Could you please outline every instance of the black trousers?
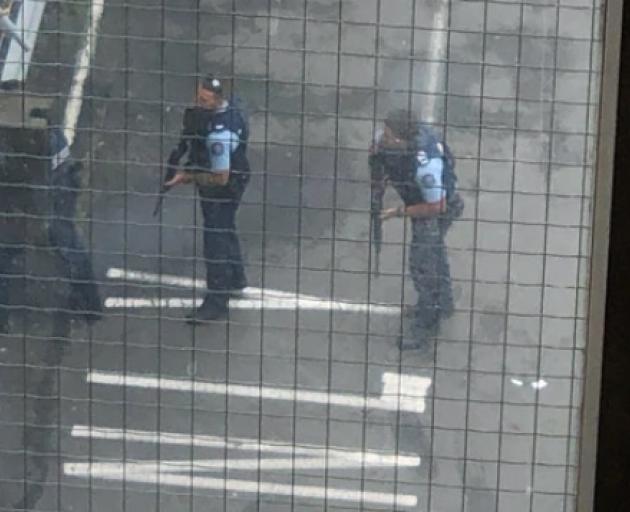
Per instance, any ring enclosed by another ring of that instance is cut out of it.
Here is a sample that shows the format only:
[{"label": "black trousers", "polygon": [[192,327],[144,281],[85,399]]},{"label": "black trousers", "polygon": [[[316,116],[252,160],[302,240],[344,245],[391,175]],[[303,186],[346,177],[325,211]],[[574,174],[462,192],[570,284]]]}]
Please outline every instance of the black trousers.
[{"label": "black trousers", "polygon": [[94,274],[90,255],[79,235],[75,223],[77,197],[80,188],[79,165],[64,163],[52,172],[51,187],[51,196],[53,213],[49,226],[49,237],[51,245],[56,249],[63,263],[65,278],[69,280],[71,288],[70,307],[76,311],[87,312],[102,312],[102,305],[98,288]]},{"label": "black trousers", "polygon": [[215,198],[200,188],[201,205],[204,225],[204,256],[206,267],[206,277],[208,293],[207,300],[211,300],[218,306],[223,307],[227,305],[230,290],[245,286],[246,280],[241,249],[236,227],[236,215],[241,198]]},{"label": "black trousers", "polygon": [[435,326],[444,316],[448,316],[453,311],[453,298],[450,271],[444,239],[444,233],[437,219],[413,219],[412,224],[412,239],[409,252],[409,264],[411,276],[418,295],[418,299],[415,309],[414,328],[421,332],[425,329]]}]

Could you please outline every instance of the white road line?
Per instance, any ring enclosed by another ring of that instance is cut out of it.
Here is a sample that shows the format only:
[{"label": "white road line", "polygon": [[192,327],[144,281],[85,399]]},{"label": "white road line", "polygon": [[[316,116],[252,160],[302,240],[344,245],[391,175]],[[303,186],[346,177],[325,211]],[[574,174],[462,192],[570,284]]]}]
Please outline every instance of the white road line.
[{"label": "white road line", "polygon": [[448,18],[449,0],[435,0],[432,2],[435,8],[429,44],[429,68],[427,90],[429,94],[426,111],[429,122],[438,122],[437,101],[439,97],[442,101],[442,92],[440,80],[446,74],[441,72],[442,68],[446,65],[443,61],[449,35],[448,30]]},{"label": "white road line", "polygon": [[299,309],[304,310],[333,311],[353,313],[366,313],[386,315],[401,315],[401,308],[398,306],[390,306],[342,301],[334,301],[322,299],[315,299],[315,300],[300,298],[284,299],[278,298],[262,299],[230,299],[230,308],[235,309],[262,309],[294,310]]},{"label": "white road line", "polygon": [[[166,274],[156,274],[152,272],[144,272],[136,270],[129,270],[113,267],[107,270],[107,278],[115,280],[123,280],[151,284],[160,284],[166,286],[173,286],[181,288],[206,290],[206,282],[201,279],[194,279]],[[308,295],[301,293],[290,292],[268,288],[257,288],[249,286],[243,290],[243,297],[249,299],[256,299],[260,300],[273,299],[284,299],[296,301],[306,304],[310,302],[317,302],[329,304],[332,303],[344,305],[348,304],[353,306],[358,304],[345,300],[339,301],[332,301],[325,297],[319,297],[316,295]],[[375,305],[373,306],[388,308],[387,311],[391,310],[395,310],[400,314],[400,308],[391,306],[381,305]],[[186,303],[190,305],[193,303]]]},{"label": "white road line", "polygon": [[[262,299],[246,299],[230,298],[229,305],[230,309],[251,310],[269,309],[282,310],[296,310],[335,311],[353,313],[366,313],[386,315],[400,315],[402,309],[398,306],[390,306],[333,301],[319,299],[315,300],[299,298],[275,298],[271,297]],[[186,309],[200,306],[202,302],[201,298],[196,299],[176,297],[166,298],[143,298],[109,297],[105,301],[105,307],[109,309]]]},{"label": "white road line", "polygon": [[189,447],[227,449],[238,451],[275,454],[317,458],[326,457],[330,460],[335,459],[356,464],[415,467],[420,466],[421,460],[419,456],[413,455],[390,455],[374,451],[357,451],[336,447],[325,447],[310,445],[296,445],[271,441],[260,441],[253,439],[231,437],[227,439],[218,436],[198,435],[192,436],[188,434],[144,431],[75,425],[71,433],[72,437],[79,438],[157,444],[164,444]]},{"label": "white road line", "polygon": [[380,462],[362,463],[361,461],[322,457],[312,458],[299,458],[259,458],[237,459],[202,459],[191,462],[183,460],[138,461],[123,463],[118,462],[114,463],[110,462],[93,463],[93,465],[105,467],[128,466],[133,465],[134,470],[141,472],[152,472],[159,471],[163,473],[175,473],[188,472],[199,473],[223,470],[258,471],[256,470],[275,471],[345,469],[358,469],[370,467],[374,468],[383,467],[395,467],[396,464]]},{"label": "white road line", "polygon": [[[402,309],[398,306],[357,303],[346,301],[336,301],[321,297],[271,289],[248,287],[243,291],[243,298],[234,298],[230,300],[230,308],[235,309],[257,310],[264,309],[291,310],[301,309],[308,310],[351,312],[367,312],[386,315],[399,315]],[[107,272],[107,278],[115,280],[122,280],[161,285],[204,290],[206,286],[204,281],[184,277],[115,268],[110,268]],[[176,297],[164,298],[146,298],[108,297],[105,302],[105,307],[109,309],[142,309],[146,308],[159,309],[176,309],[198,307],[201,303],[201,299]]]},{"label": "white road line", "polygon": [[91,60],[96,50],[97,33],[104,10],[104,0],[91,0],[90,5],[89,25],[83,46],[78,56],[64,117],[64,133],[68,141],[68,145],[72,146],[76,133],[76,129],[81,111],[83,99],[85,83],[89,74]]},{"label": "white road line", "polygon": [[[128,270],[120,268],[110,268],[107,272],[107,278],[114,280],[123,280],[151,284],[158,284],[176,287],[205,290],[206,286],[205,280],[196,279],[164,274],[159,274],[140,271]],[[246,297],[263,298],[269,297],[294,299],[297,298],[309,300],[320,300],[318,296],[299,294],[266,288],[247,287],[243,292]]]},{"label": "white road line", "polygon": [[425,404],[425,399],[432,382],[431,378],[413,375],[401,374],[386,372],[382,375],[382,381],[383,385],[382,392],[383,399],[394,400],[399,404],[401,411],[413,410],[414,407],[419,407],[418,403],[420,400],[422,410],[419,412],[424,412]]},{"label": "white road line", "polygon": [[[529,384],[532,388],[536,390],[543,389],[548,386],[548,382],[543,379],[539,379],[541,380],[529,382]],[[523,387],[525,384],[523,380],[515,378],[511,378],[510,380],[512,384],[519,387]]]},{"label": "white road line", "polygon": [[200,298],[196,299],[176,298],[139,298],[107,297],[104,304],[107,309],[168,309],[186,309],[200,306],[204,300]]},{"label": "white road line", "polygon": [[159,471],[155,467],[153,471],[141,467],[137,467],[132,463],[119,464],[89,463],[65,463],[64,468],[64,473],[69,476],[88,478],[99,478],[107,480],[141,483],[197,489],[209,489],[251,493],[290,496],[296,496],[304,498],[321,499],[350,502],[360,502],[393,507],[415,507],[417,503],[417,497],[413,495],[401,494],[395,494],[315,486],[278,484],[269,482],[204,477],[198,476],[172,474]]},{"label": "white road line", "polygon": [[[87,374],[87,382],[95,384],[131,387],[172,391],[227,395],[250,398],[305,402],[326,405],[363,409],[362,408],[390,411],[399,411],[415,413],[424,413],[426,393],[431,383],[431,378],[417,376],[391,377],[386,373],[383,377],[383,393],[378,397],[368,397],[347,393],[334,393],[274,387],[206,382],[139,375],[94,371]],[[394,386],[390,383],[397,379],[402,384]]]}]

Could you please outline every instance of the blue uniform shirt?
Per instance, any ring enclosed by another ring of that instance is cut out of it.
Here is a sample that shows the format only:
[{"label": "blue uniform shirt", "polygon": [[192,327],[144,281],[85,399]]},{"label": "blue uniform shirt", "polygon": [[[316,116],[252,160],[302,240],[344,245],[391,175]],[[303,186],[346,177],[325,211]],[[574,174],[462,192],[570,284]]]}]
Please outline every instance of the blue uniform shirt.
[{"label": "blue uniform shirt", "polygon": [[249,135],[248,127],[243,115],[239,109],[227,104],[225,107],[212,113],[207,124],[206,147],[208,152],[209,166],[209,171],[216,171],[229,169],[238,173],[249,173],[249,165],[246,154]]},{"label": "blue uniform shirt", "polygon": [[231,104],[226,104],[224,108],[209,113],[205,126],[205,131],[203,143],[207,157],[206,165],[197,167],[206,172],[218,172],[230,170],[227,187],[210,187],[203,192],[207,197],[228,198],[240,198],[250,178],[250,168],[246,153],[249,134],[249,129],[244,115],[239,108]]},{"label": "blue uniform shirt", "polygon": [[432,203],[439,202],[447,196],[443,181],[444,159],[444,153],[443,144],[431,128],[426,125],[420,125],[417,136],[412,141],[411,148],[403,149],[395,149],[379,148],[377,153],[381,158],[391,183],[396,190],[406,206],[422,203]]},{"label": "blue uniform shirt", "polygon": [[423,199],[427,203],[434,203],[439,202],[446,197],[446,191],[443,184],[443,173],[444,163],[442,158],[433,158],[423,161],[423,163],[419,162],[416,171],[415,180],[420,189]]}]

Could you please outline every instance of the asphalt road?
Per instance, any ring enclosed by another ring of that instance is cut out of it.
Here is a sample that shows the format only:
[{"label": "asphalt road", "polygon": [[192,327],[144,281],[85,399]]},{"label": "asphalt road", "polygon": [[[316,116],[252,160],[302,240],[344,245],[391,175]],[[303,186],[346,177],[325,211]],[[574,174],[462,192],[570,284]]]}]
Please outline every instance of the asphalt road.
[{"label": "asphalt road", "polygon": [[[56,352],[43,343],[36,353],[54,369],[21,377],[49,400],[33,399],[25,409],[53,424],[27,446],[38,491],[36,510],[144,511],[225,510],[242,512],[306,510],[531,511],[572,511],[580,396],[588,233],[591,152],[594,109],[585,106],[597,89],[589,80],[592,11],[589,2],[488,3],[452,1],[448,10],[440,2],[374,1],[325,0],[201,2],[202,16],[195,16],[196,1],[130,1],[123,3],[107,0],[73,152],[87,160],[83,206],[91,222],[84,223],[109,307],[107,318],[90,331],[74,324],[71,342]],[[434,356],[398,352],[394,342],[405,323],[399,305],[415,301],[405,267],[407,234],[401,221],[388,223],[380,276],[370,273],[366,148],[378,116],[410,101],[447,124],[446,137],[458,157],[458,174],[467,205],[464,219],[450,231],[448,242],[458,311],[441,329]],[[194,280],[202,279],[200,216],[193,189],[181,188],[167,198],[160,220],[151,216],[160,179],[160,164],[177,138],[183,109],[194,93],[193,74],[209,71],[238,76],[235,86],[251,110],[253,176],[238,217],[251,287],[266,290],[262,297],[254,290],[232,305],[228,322],[193,328],[183,323],[184,305],[203,293]],[[450,37],[429,37],[441,11],[450,19]],[[161,309],[127,301],[170,299]],[[167,282],[154,281],[161,274],[174,277]]]}]

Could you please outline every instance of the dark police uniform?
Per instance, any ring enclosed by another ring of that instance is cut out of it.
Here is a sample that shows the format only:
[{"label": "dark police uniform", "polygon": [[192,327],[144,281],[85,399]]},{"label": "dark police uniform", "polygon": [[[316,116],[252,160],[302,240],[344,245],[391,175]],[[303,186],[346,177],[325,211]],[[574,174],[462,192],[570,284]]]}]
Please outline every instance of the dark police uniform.
[{"label": "dark police uniform", "polygon": [[[244,114],[237,106],[227,103],[224,107],[214,111],[201,108],[189,109],[186,115],[191,119],[184,121],[184,133],[179,146],[171,155],[169,163],[175,166],[184,153],[188,152],[187,171],[193,172],[201,200],[204,225],[204,256],[206,264],[207,295],[202,308],[209,308],[216,312],[226,311],[230,294],[236,290],[242,290],[247,284],[240,245],[236,230],[236,214],[243,194],[250,177],[250,168],[246,153],[249,130]],[[229,182],[224,186],[204,184],[204,175],[230,169]]]},{"label": "dark police uniform", "polygon": [[[75,222],[77,197],[81,186],[79,174],[81,164],[72,160],[67,140],[61,128],[48,125],[48,147],[50,162],[46,179],[49,209],[47,213],[47,234],[50,246],[60,258],[63,273],[60,277],[69,283],[70,291],[67,304],[59,304],[63,308],[67,307],[81,314],[88,323],[92,323],[100,318],[103,308],[89,255],[76,229]],[[20,276],[13,271],[24,252],[24,245],[7,245],[0,248],[0,330],[8,330],[9,282]],[[34,109],[31,116],[47,119],[47,113],[38,109]]]},{"label": "dark police uniform", "polygon": [[51,156],[51,162],[49,180],[52,210],[49,222],[48,233],[50,242],[61,258],[64,270],[64,278],[69,279],[71,288],[70,308],[83,314],[86,321],[91,322],[99,319],[102,311],[102,303],[92,267],[90,256],[81,239],[75,225],[77,199],[81,184],[80,176],[81,164],[72,160],[67,140],[61,128],[53,125],[49,130],[49,145]]},{"label": "dark police uniform", "polygon": [[[418,297],[413,316],[412,333],[412,340],[403,340],[403,345],[419,345],[439,327],[440,319],[450,315],[453,309],[453,300],[449,265],[444,238],[445,233],[444,214],[428,218],[412,218],[412,238],[409,251],[409,265],[411,275]],[[443,144],[434,132],[426,125],[421,125],[418,130],[408,149],[389,149],[377,145],[376,155],[381,161],[390,184],[394,187],[406,207],[422,203],[433,203],[445,199],[446,195],[443,179],[445,160]]]}]

